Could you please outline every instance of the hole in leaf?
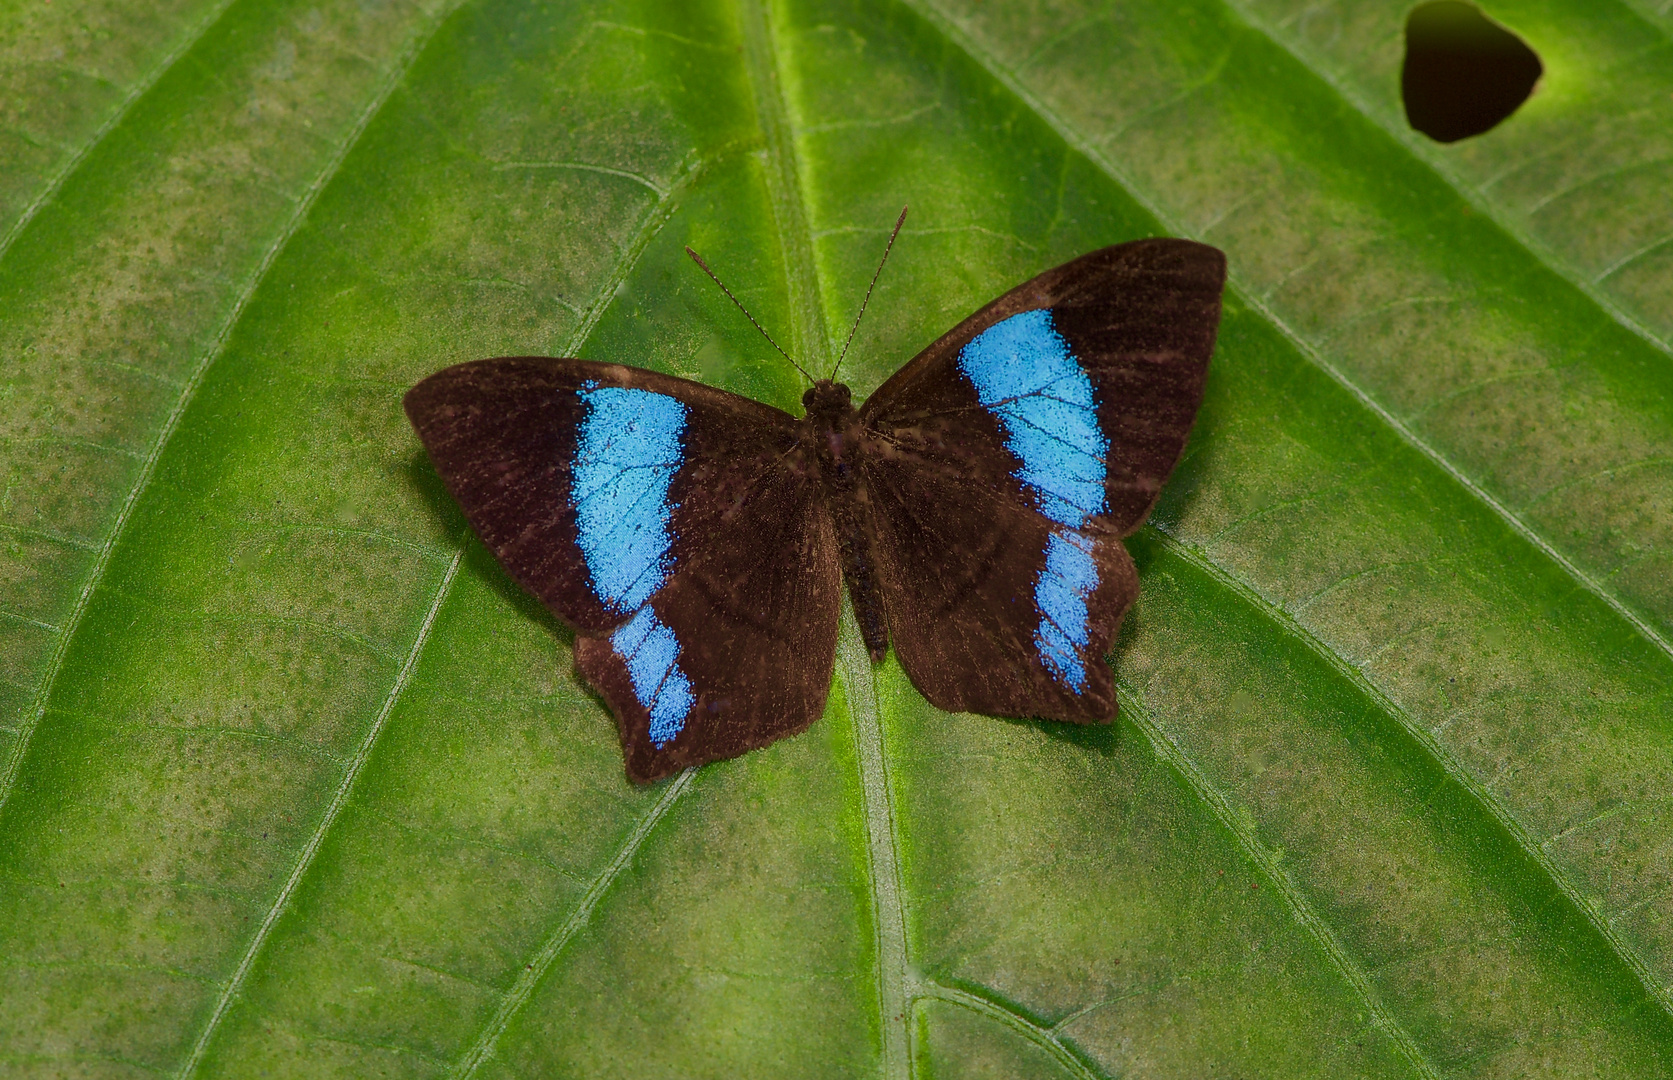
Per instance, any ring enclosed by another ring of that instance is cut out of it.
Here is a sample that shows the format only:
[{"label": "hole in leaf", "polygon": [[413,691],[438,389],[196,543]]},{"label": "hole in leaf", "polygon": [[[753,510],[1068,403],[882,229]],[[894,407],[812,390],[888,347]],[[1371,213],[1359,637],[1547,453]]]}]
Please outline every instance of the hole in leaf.
[{"label": "hole in leaf", "polygon": [[1455,0],[1439,0],[1417,6],[1409,15],[1406,28],[1407,49],[1402,74],[1402,96],[1410,125],[1439,142],[1449,143],[1486,132],[1510,116],[1526,100],[1544,69],[1537,55],[1517,36],[1486,17],[1473,5]]}]

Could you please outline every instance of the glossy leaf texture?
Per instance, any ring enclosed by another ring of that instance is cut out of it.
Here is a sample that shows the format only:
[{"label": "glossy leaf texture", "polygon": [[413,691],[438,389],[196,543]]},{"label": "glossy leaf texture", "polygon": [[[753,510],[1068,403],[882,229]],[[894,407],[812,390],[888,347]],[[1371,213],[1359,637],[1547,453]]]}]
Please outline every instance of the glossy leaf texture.
[{"label": "glossy leaf texture", "polygon": [[[1405,4],[1367,0],[1041,0],[174,0],[9,2],[0,19],[0,1076],[1642,1077],[1673,1074],[1673,354],[1673,19],[1652,0],[1489,0],[1483,10],[1539,51],[1546,76],[1521,110],[1488,135],[1443,147],[1406,128],[1398,100]],[[1153,522],[1131,541],[1144,589],[1114,654],[1123,718],[1092,731],[935,712],[890,662],[873,670],[846,621],[828,714],[803,737],[642,790],[625,782],[612,721],[574,676],[570,635],[506,580],[444,495],[398,408],[405,387],[444,364],[503,353],[576,355],[658,368],[793,409],[799,381],[682,254],[694,246],[810,367],[828,367],[901,204],[913,210],[843,371],[860,397],[966,312],[1030,275],[1098,245],[1149,235],[1186,235],[1226,249],[1232,274],[1203,416]]]}]

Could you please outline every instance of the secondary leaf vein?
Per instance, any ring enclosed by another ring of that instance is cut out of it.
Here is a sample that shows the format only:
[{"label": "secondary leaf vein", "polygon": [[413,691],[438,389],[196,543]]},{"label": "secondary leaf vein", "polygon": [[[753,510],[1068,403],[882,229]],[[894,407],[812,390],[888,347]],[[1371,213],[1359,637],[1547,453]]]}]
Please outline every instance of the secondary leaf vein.
[{"label": "secondary leaf vein", "polygon": [[463,541],[446,569],[404,663],[381,707],[345,771],[331,802],[299,856],[281,890],[264,917],[233,974],[224,987],[204,1028],[178,1073],[179,1080],[187,1080],[195,1072],[215,1034],[277,923],[313,862],[326,836],[337,820],[394,707],[407,686],[463,560],[466,545]]},{"label": "secondary leaf vein", "polygon": [[439,9],[413,33],[366,106],[297,201],[291,215],[248,278],[214,338],[199,359],[148,450],[80,591],[46,668],[24,725],[0,774],[0,815],[4,812],[18,774],[85,613],[110,564],[111,556],[142,496],[149,487],[163,453],[211,366],[220,356],[257,289],[351,150],[445,15],[451,6]]},{"label": "secondary leaf vein", "polygon": [[696,771],[688,768],[670,782],[655,805],[644,815],[613,858],[595,878],[567,919],[548,937],[534,956],[524,967],[474,1044],[454,1067],[451,1076],[458,1080],[469,1080],[493,1054],[499,1039],[573,936],[586,926],[602,897],[631,861],[659,821],[692,784]]},{"label": "secondary leaf vein", "polygon": [[1370,983],[1368,975],[1349,954],[1327,922],[1313,908],[1305,895],[1222,794],[1184,753],[1164,733],[1138,701],[1134,689],[1123,683],[1122,713],[1146,736],[1156,754],[1178,772],[1268,879],[1297,922],[1305,928],[1372,1017],[1373,1023],[1423,1077],[1435,1080],[1441,1075]]},{"label": "secondary leaf vein", "polygon": [[76,150],[29,203],[0,240],[0,260],[4,259],[11,246],[43,208],[55,198],[65,182],[122,121],[132,109],[182,57],[188,53],[220,19],[232,4],[233,0],[218,0],[191,29],[176,42],[140,80],[136,81],[127,94],[81,147]]}]

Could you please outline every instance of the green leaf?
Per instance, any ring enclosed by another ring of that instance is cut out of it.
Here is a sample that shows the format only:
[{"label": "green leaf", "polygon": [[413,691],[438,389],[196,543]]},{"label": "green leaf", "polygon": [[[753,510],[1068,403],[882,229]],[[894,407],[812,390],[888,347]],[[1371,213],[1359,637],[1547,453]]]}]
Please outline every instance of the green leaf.
[{"label": "green leaf", "polygon": [[[0,6],[0,1074],[38,1076],[1623,1076],[1673,1073],[1673,101],[1673,19],[1653,0],[1492,0],[1484,9],[1539,51],[1547,73],[1530,101],[1495,131],[1445,147],[1407,129],[1398,103],[1404,2],[889,0],[386,0],[171,0],[143,9],[96,0]],[[945,715],[925,705],[893,662],[872,669],[846,616],[828,715],[803,737],[642,790],[625,782],[612,720],[573,675],[572,635],[505,579],[444,494],[398,409],[403,389],[446,363],[499,354],[566,354],[652,366],[793,409],[798,379],[682,255],[693,245],[810,366],[829,364],[901,203],[913,211],[843,372],[861,396],[977,304],[1079,251],[1147,234],[1191,235],[1226,249],[1233,274],[1204,414],[1152,524],[1131,541],[1144,589],[1114,655],[1123,717],[1102,730]]]}]

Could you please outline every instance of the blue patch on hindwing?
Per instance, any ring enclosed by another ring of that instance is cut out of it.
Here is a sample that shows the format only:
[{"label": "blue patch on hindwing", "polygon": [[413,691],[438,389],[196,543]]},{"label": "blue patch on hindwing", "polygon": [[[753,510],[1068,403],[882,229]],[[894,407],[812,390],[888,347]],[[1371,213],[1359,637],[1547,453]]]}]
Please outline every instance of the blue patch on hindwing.
[{"label": "blue patch on hindwing", "polygon": [[609,387],[588,380],[579,393],[586,410],[578,429],[570,492],[577,520],[577,541],[585,560],[592,590],[607,610],[634,615],[610,637],[613,648],[627,667],[637,698],[650,714],[650,738],[658,750],[679,733],[694,700],[689,680],[678,666],[679,643],[672,630],[662,623],[647,602],[666,582],[671,569],[669,524],[673,508],[668,499],[671,482],[684,460],[683,440],[688,408],[674,397],[637,388]]},{"label": "blue patch on hindwing", "polygon": [[1098,586],[1098,571],[1092,555],[1093,540],[1083,534],[1068,530],[1054,530],[1048,540],[1045,566],[1036,582],[1034,599],[1042,616],[1034,638],[1041,660],[1063,682],[1079,692],[1085,688],[1086,676],[1084,652],[1089,642],[1087,599]]},{"label": "blue patch on hindwing", "polygon": [[1092,538],[1078,531],[1090,517],[1105,512],[1108,440],[1099,428],[1094,387],[1064,338],[1057,332],[1049,309],[1021,313],[996,323],[968,343],[959,354],[958,367],[976,390],[979,402],[999,420],[1007,448],[1019,463],[1013,474],[1033,496],[1040,513],[1061,526],[1050,533],[1034,596],[1041,617],[1034,638],[1042,663],[1075,692],[1084,690],[1089,636],[1087,600],[1099,585]]},{"label": "blue patch on hindwing", "polygon": [[672,630],[660,621],[650,605],[646,604],[625,624],[611,635],[612,646],[627,668],[636,696],[650,714],[649,737],[658,750],[678,735],[695,700],[689,680],[677,664],[679,644]]}]

